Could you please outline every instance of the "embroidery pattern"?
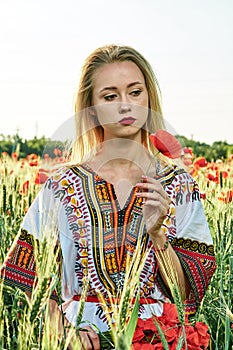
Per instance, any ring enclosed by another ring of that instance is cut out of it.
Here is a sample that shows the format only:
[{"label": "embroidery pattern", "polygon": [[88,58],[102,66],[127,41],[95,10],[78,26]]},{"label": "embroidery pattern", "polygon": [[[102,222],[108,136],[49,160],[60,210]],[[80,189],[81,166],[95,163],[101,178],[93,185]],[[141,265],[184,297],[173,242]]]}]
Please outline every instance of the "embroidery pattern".
[{"label": "embroidery pattern", "polygon": [[82,188],[82,182],[81,178],[77,177],[71,169],[68,169],[64,172],[59,173],[54,177],[54,181],[50,183],[48,181],[48,186],[53,188],[55,198],[58,198],[65,209],[69,225],[69,228],[72,233],[73,240],[77,251],[75,266],[75,271],[79,286],[81,287],[82,285],[83,278],[88,275],[88,230],[90,230],[91,226],[88,209],[85,203],[85,200]]},{"label": "embroidery pattern", "polygon": [[33,252],[34,248],[33,247],[34,239],[32,235],[28,234],[26,230],[21,230],[21,231],[16,243],[16,246],[6,263],[4,267],[4,272],[5,283],[12,286],[13,285],[24,290],[32,291],[35,275],[35,262]]},{"label": "embroidery pattern", "polygon": [[195,313],[204,295],[209,283],[212,276],[216,268],[216,262],[214,256],[214,250],[213,245],[207,245],[206,243],[195,241],[195,240],[179,238],[180,239],[174,239],[171,243],[173,247],[180,259],[183,268],[189,281],[192,290],[189,297],[185,303],[185,308],[187,313],[191,314]]},{"label": "embroidery pattern", "polygon": [[[68,225],[76,252],[75,267],[75,274],[78,286],[82,289],[83,278],[88,275],[90,279],[90,288],[87,294],[95,296],[97,290],[107,297],[107,289],[114,294],[123,285],[125,270],[126,256],[132,257],[138,240],[142,243],[142,252],[152,244],[145,230],[145,226],[142,217],[142,201],[133,194],[137,191],[135,187],[123,209],[119,208],[113,186],[105,181],[99,176],[84,166],[70,168],[62,169],[52,178],[47,181],[45,187],[62,207],[68,220]],[[198,188],[196,184],[184,170],[169,167],[159,179],[172,201],[169,211],[163,223],[163,229],[176,252],[191,283],[192,293],[186,304],[188,312],[194,312],[199,304],[208,285],[210,279],[215,269],[215,263],[213,246],[183,238],[176,238],[176,208],[189,202],[200,201]],[[33,239],[26,231],[22,231],[13,254],[6,263],[6,279],[24,289],[30,289],[34,283],[35,273],[35,266],[33,254]],[[151,250],[140,277],[141,296],[151,296],[157,287],[166,294],[166,290],[158,273],[158,266],[153,250]]]},{"label": "embroidery pattern", "polygon": [[200,241],[195,240],[180,238],[175,238],[171,243],[172,246],[175,247],[183,248],[183,249],[191,251],[200,253],[201,254],[206,254],[212,256],[214,256],[214,249],[213,245],[209,245],[203,242],[198,242]]},{"label": "embroidery pattern", "polygon": [[[88,192],[92,193],[87,198],[87,206],[93,209],[90,211],[93,230],[92,231],[92,255],[89,255],[88,260],[91,282],[95,289],[99,290],[106,295],[106,289],[115,294],[123,287],[127,256],[132,257],[134,251],[137,243],[138,237],[141,237],[142,242],[148,239],[143,222],[141,210],[142,201],[134,195],[137,191],[136,187],[133,191],[133,195],[131,196],[122,210],[119,208],[113,186],[105,181],[87,168],[82,167],[82,173],[85,174],[85,189],[88,181]],[[142,254],[146,247],[146,242],[142,246]],[[80,175],[80,171],[75,168],[71,169],[76,172]],[[142,278],[144,279],[145,270],[149,267],[146,267]]]}]

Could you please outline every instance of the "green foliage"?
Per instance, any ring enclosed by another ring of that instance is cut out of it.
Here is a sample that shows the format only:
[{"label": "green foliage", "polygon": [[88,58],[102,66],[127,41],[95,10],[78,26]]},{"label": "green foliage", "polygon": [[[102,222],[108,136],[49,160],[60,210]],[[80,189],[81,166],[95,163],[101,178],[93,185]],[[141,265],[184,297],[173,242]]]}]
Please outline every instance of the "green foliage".
[{"label": "green foliage", "polygon": [[212,145],[207,144],[203,142],[195,141],[187,138],[183,136],[177,136],[179,140],[183,147],[191,147],[196,158],[197,157],[202,156],[206,158],[207,161],[212,162],[210,161],[215,161],[218,159],[222,159],[222,160],[226,159],[230,156],[229,155],[233,153],[233,144],[228,144],[227,142],[223,141],[216,141],[212,143]]},{"label": "green foliage", "polygon": [[[43,137],[39,138],[35,137],[29,140],[22,139],[18,134],[12,136],[0,134],[0,153],[5,152],[10,154],[18,149],[19,151],[19,158],[25,158],[29,154],[34,153],[41,157],[46,153],[52,158],[55,157],[54,153],[54,149],[56,148],[64,151],[67,147],[65,142],[51,140],[51,139]],[[177,136],[181,143],[183,147],[191,147],[195,156],[203,156],[209,161],[214,161],[218,159],[226,159],[229,155],[233,153],[233,144],[229,144],[225,141],[216,141],[211,145],[201,142],[186,138],[185,136]]]},{"label": "green foliage", "polygon": [[10,156],[13,152],[17,152],[19,158],[26,158],[27,155],[31,154],[35,154],[41,157],[45,154],[48,154],[50,158],[53,158],[57,155],[54,154],[54,149],[58,149],[62,151],[66,149],[66,143],[59,141],[52,140],[48,138],[43,137],[39,138],[35,137],[29,140],[22,139],[19,135],[9,136],[5,136],[2,134],[0,134],[0,153],[7,152]]},{"label": "green foliage", "polygon": [[200,320],[205,321],[209,326],[213,345],[213,349],[224,350],[232,349],[233,345],[233,335],[231,326],[233,323],[233,300],[232,296],[233,274],[233,215],[233,201],[225,202],[218,199],[221,194],[225,189],[232,188],[233,171],[231,170],[228,177],[225,181],[218,184],[214,183],[208,183],[208,189],[204,183],[204,174],[199,173],[199,183],[203,186],[202,190],[204,190],[207,196],[204,202],[205,211],[210,228],[214,243],[216,260],[217,264],[217,269],[212,279],[199,311],[199,316]]}]

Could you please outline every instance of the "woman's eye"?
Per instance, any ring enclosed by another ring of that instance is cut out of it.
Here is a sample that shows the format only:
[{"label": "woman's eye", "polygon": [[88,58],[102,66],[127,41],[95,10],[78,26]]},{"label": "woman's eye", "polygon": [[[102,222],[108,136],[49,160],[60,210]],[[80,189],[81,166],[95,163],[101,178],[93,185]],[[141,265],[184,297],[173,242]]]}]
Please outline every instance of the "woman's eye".
[{"label": "woman's eye", "polygon": [[116,94],[112,94],[104,96],[104,99],[107,101],[111,101],[115,99],[116,98]]},{"label": "woman's eye", "polygon": [[133,90],[130,94],[134,96],[139,96],[140,95],[142,91],[139,89],[135,89],[137,90]]}]

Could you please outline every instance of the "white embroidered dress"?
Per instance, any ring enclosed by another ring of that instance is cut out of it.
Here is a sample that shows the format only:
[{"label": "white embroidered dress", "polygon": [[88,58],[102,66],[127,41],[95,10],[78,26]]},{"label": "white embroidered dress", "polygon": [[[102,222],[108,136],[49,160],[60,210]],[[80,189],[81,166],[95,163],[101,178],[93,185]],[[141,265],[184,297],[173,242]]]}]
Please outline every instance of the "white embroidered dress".
[{"label": "white embroidered dress", "polygon": [[[22,247],[33,250],[31,244],[25,237],[33,234],[39,241],[48,231],[57,234],[62,254],[62,307],[67,319],[75,325],[79,301],[74,299],[82,294],[83,280],[84,276],[88,276],[90,283],[88,297],[96,296],[96,291],[101,292],[107,299],[109,290],[114,296],[124,283],[125,262],[128,255],[132,256],[138,240],[141,239],[142,253],[152,244],[146,231],[142,213],[142,200],[136,197],[137,187],[133,188],[124,208],[120,208],[113,185],[104,180],[88,167],[80,166],[69,168],[62,168],[46,182],[26,214],[22,224],[23,234],[17,239],[18,250],[11,259],[5,263],[5,277],[8,284],[14,284],[26,290],[32,289],[35,266],[31,263],[33,259],[33,251],[29,258],[27,266],[19,266],[18,254],[22,251]],[[171,199],[171,205],[163,224],[164,231],[177,254],[191,284],[191,289],[190,297],[186,302],[187,312],[194,313],[202,298],[215,268],[215,262],[211,237],[202,206],[197,185],[190,175],[184,170],[169,166],[158,179],[161,183]],[[169,295],[159,273],[155,252],[151,249],[140,276],[140,289],[142,297],[154,299],[154,303],[140,305],[139,316],[144,319],[151,317],[151,314],[161,315],[163,308],[163,303]],[[106,331],[109,327],[100,302],[96,301],[90,301],[86,300],[83,319],[84,324],[95,324],[100,331]]]}]

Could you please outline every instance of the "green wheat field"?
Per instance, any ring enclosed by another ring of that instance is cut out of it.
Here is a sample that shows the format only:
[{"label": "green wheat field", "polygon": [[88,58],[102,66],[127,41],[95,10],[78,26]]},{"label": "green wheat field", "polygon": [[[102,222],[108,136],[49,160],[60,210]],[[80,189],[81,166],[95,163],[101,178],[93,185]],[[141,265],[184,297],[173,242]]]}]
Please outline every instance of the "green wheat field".
[{"label": "green wheat field", "polygon": [[[233,298],[233,255],[232,251],[233,239],[233,156],[227,159],[216,161],[200,167],[193,164],[189,169],[199,185],[201,194],[201,200],[204,206],[214,243],[217,262],[217,269],[198,312],[195,316],[195,321],[204,322],[209,326],[210,340],[208,349],[233,349],[233,316],[232,312]],[[21,290],[0,284],[0,349],[17,350],[41,349],[46,350],[67,349],[69,341],[66,336],[65,327],[63,335],[58,329],[55,317],[50,317],[48,311],[48,302],[51,291],[55,288],[59,296],[60,287],[58,275],[58,268],[53,254],[48,254],[48,243],[50,252],[52,251],[51,246],[54,242],[45,242],[37,251],[36,257],[40,262],[40,267],[38,273],[38,282],[30,300]],[[2,264],[12,243],[18,231],[24,215],[49,174],[52,165],[57,165],[61,160],[56,158],[52,160],[46,159],[42,167],[42,160],[30,154],[27,158],[21,160],[3,153],[0,157],[0,263]],[[125,287],[118,311],[119,315],[115,319],[116,323],[112,332],[112,338],[110,344],[106,335],[101,336],[103,343],[103,348],[114,349],[132,349],[131,340],[137,321],[135,311],[130,302],[130,291]],[[80,306],[77,327],[71,330],[70,334],[77,331],[82,314],[82,308],[85,302],[85,289]],[[130,285],[134,284],[133,292],[138,286],[135,273],[135,280],[125,281]],[[73,349],[81,349],[78,339],[73,345]],[[136,257],[135,265],[140,271],[140,263]],[[178,344],[176,349],[186,349],[183,345]],[[166,342],[164,342],[164,349],[168,349]],[[179,298],[174,300],[179,304]],[[194,350],[200,348],[191,347]]]}]

